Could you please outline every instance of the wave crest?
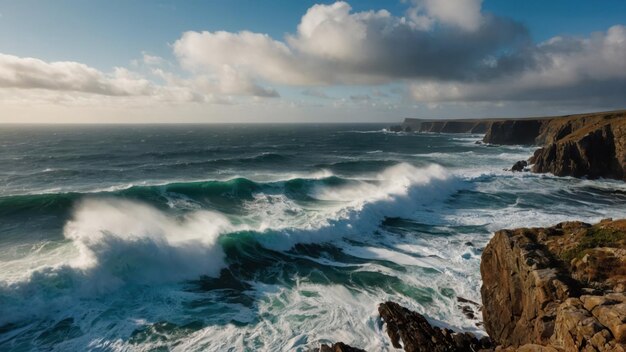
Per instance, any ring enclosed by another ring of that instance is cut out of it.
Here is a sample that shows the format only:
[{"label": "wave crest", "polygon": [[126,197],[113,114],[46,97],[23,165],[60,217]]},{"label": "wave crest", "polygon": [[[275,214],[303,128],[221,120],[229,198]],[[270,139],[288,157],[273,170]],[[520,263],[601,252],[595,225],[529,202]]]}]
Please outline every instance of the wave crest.
[{"label": "wave crest", "polygon": [[218,235],[232,228],[230,221],[221,214],[204,210],[193,212],[178,219],[170,217],[150,206],[125,200],[101,199],[83,201],[78,206],[71,221],[66,224],[63,234],[78,248],[79,256],[71,262],[70,266],[88,273],[98,287],[114,287],[124,283],[137,283],[141,284],[167,282],[192,278],[202,275],[217,276],[224,263],[224,255],[217,241]]}]

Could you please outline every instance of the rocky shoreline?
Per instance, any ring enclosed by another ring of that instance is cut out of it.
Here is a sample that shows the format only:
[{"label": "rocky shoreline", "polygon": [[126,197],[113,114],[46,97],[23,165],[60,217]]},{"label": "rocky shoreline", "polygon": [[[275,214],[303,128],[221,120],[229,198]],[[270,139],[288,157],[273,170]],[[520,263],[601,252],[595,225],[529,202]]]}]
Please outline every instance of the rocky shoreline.
[{"label": "rocky shoreline", "polygon": [[[483,319],[488,337],[478,338],[471,334],[433,326],[420,314],[409,310],[393,302],[381,303],[378,309],[391,345],[411,352],[432,351],[451,352],[460,351],[626,351],[626,219],[618,220],[606,219],[594,225],[578,222],[566,222],[544,228],[525,228],[497,231],[482,253],[481,272],[483,283],[481,290]],[[317,351],[351,352],[364,350],[338,343],[332,346],[324,346]]]},{"label": "rocky shoreline", "polygon": [[[378,310],[391,346],[411,352],[514,351],[558,352],[563,351],[626,352],[626,219],[618,220],[606,219],[594,225],[581,222],[566,222],[543,228],[523,228],[497,231],[482,253],[480,270],[483,283],[481,289],[482,305],[458,297],[461,314],[472,315],[474,307],[482,310],[483,324],[488,336],[480,338],[468,333],[432,326],[424,316],[392,302],[380,303]],[[403,132],[460,133],[485,133],[482,143],[540,145],[528,160],[521,160],[511,167],[513,171],[524,171],[528,165],[532,172],[566,176],[626,180],[626,110],[555,117],[519,119],[429,120],[407,119],[402,125],[392,126],[389,130]],[[363,350],[340,343],[329,346],[324,345],[316,351],[359,352]]]},{"label": "rocky shoreline", "polygon": [[406,119],[403,124],[390,127],[391,131],[443,133],[484,133],[483,143],[506,145],[536,145],[541,146],[527,161],[533,173],[551,173],[558,176],[566,176],[626,180],[626,111],[604,112],[554,117],[511,119],[426,120]]}]

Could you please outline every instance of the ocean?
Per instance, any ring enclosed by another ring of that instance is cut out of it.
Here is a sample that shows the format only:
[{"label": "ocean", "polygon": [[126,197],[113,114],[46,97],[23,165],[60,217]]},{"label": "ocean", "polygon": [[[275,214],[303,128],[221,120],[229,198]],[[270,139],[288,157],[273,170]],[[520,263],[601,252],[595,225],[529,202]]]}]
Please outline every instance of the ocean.
[{"label": "ocean", "polygon": [[480,253],[496,229],[551,225],[568,220],[596,221],[608,217],[623,217],[626,212],[626,184],[620,181],[591,180],[504,171],[516,161],[530,157],[535,147],[476,144],[482,135],[390,133],[381,124],[233,125],[130,125],[126,126],[50,125],[5,125],[0,128],[0,351],[305,351],[322,343],[342,342],[372,351],[393,350],[378,317],[377,304],[390,299],[427,316],[431,321],[454,329],[484,334],[478,312],[475,319],[465,316],[458,307],[457,296],[480,302]]}]

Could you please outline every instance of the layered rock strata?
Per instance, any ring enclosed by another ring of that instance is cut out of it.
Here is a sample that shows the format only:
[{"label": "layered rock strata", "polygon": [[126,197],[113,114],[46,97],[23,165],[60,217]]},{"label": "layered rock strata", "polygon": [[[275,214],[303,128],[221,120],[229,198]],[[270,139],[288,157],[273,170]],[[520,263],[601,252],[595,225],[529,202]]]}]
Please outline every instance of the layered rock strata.
[{"label": "layered rock strata", "polygon": [[540,344],[544,349],[560,351],[624,351],[626,347],[626,247],[626,220],[614,221],[607,220],[593,226],[578,222],[562,223],[550,228],[535,228],[498,231],[483,252],[481,266],[484,327],[495,343],[510,350],[519,350]]}]

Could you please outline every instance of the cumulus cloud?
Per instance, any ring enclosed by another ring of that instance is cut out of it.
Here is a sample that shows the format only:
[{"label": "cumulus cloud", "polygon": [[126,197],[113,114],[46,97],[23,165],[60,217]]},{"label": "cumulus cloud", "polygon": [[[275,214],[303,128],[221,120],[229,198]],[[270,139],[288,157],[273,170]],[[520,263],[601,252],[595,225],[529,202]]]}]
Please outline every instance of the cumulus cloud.
[{"label": "cumulus cloud", "polygon": [[482,0],[413,0],[414,6],[408,10],[408,15],[411,19],[414,25],[423,29],[430,29],[437,22],[452,26],[456,26],[464,30],[471,31],[477,30],[482,24],[484,20],[481,10]]},{"label": "cumulus cloud", "polygon": [[375,85],[402,81],[409,85],[410,97],[419,102],[530,100],[543,101],[577,99],[582,96],[609,101],[624,92],[625,79],[624,26],[614,26],[605,33],[596,33],[587,38],[556,37],[539,45],[531,42],[527,29],[522,24],[481,11],[481,0],[413,0],[404,17],[394,16],[385,10],[354,12],[348,3],[341,1],[326,5],[314,5],[303,15],[295,33],[288,35],[281,41],[260,33],[244,32],[186,32],[174,45],[176,55],[183,65],[194,72],[223,76],[225,72],[238,71],[237,78],[245,82],[263,81],[271,84],[305,86],[334,85]]},{"label": "cumulus cloud", "polygon": [[[414,99],[421,102],[470,101],[563,101],[583,99],[622,103],[626,94],[626,26],[616,25],[601,33],[594,33],[588,38],[566,37],[555,37],[543,43],[492,61],[489,68],[485,70],[483,80],[445,82],[433,80],[414,82],[410,89]],[[510,70],[512,64],[523,69]]]},{"label": "cumulus cloud", "polygon": [[11,55],[0,54],[0,88],[40,89],[83,92],[113,96],[150,95],[154,88],[149,81],[135,75],[123,68],[116,68],[112,74],[108,75],[84,64],[75,62],[53,62],[49,63],[35,58],[23,58]]},{"label": "cumulus cloud", "polygon": [[[4,102],[23,102],[29,100],[33,102],[51,102],[80,105],[99,102],[105,104],[115,97],[120,102],[131,104],[140,103],[146,105],[157,102],[170,103],[205,102],[227,104],[233,103],[228,95],[247,95],[259,97],[275,97],[279,96],[275,89],[259,86],[237,71],[224,66],[219,79],[203,75],[194,76],[190,78],[183,78],[159,67],[166,63],[162,58],[143,53],[143,61],[148,67],[152,67],[149,77],[122,67],[115,67],[111,73],[106,73],[81,63],[69,61],[57,62],[47,62],[39,59],[0,54],[0,92]],[[157,84],[154,80],[162,80],[163,84]]]},{"label": "cumulus cloud", "polygon": [[385,10],[355,12],[346,1],[314,5],[303,14],[297,27],[283,38],[273,38],[266,34],[247,31],[231,32],[187,31],[171,46],[176,60],[172,62],[143,51],[135,66],[142,74],[121,67],[107,73],[77,62],[47,62],[37,59],[0,54],[0,89],[41,91],[125,98],[141,98],[170,102],[205,102],[230,103],[243,97],[266,98],[279,97],[280,86],[299,86],[303,95],[329,98],[319,87],[334,85],[373,85],[372,95],[348,95],[349,102],[380,101],[389,97],[375,87],[384,84],[406,87],[412,101],[428,103],[527,101],[573,101],[582,98],[611,102],[622,101],[626,90],[626,27],[618,25],[586,37],[556,37],[539,44],[533,43],[525,26],[513,20],[482,12],[482,0],[411,0],[403,15],[394,15]]},{"label": "cumulus cloud", "polygon": [[197,72],[217,72],[224,66],[230,66],[250,77],[277,84],[293,85],[378,84],[400,79],[425,78],[449,79],[456,78],[462,79],[471,74],[472,70],[484,66],[484,57],[527,39],[527,31],[522,25],[506,19],[487,16],[474,20],[461,20],[446,17],[445,12],[432,4],[427,6],[437,15],[432,19],[446,18],[438,27],[425,29],[418,25],[409,17],[396,17],[385,10],[375,11],[353,12],[349,4],[343,1],[328,5],[313,5],[303,16],[295,34],[289,35],[282,42],[263,34],[244,31],[236,33],[224,32],[186,32],[174,45],[175,53],[184,66]]}]

